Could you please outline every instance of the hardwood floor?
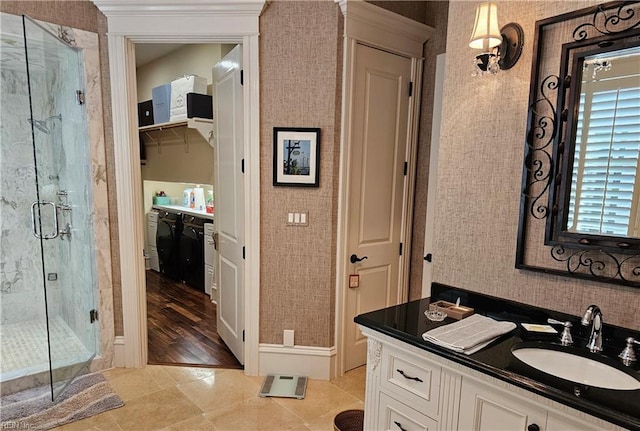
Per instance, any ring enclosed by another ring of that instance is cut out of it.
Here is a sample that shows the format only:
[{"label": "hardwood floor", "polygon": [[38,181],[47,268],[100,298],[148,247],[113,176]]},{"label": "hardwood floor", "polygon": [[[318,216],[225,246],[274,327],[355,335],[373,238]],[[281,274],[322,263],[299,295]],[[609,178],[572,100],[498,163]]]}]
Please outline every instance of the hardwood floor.
[{"label": "hardwood floor", "polygon": [[148,363],[159,365],[181,365],[243,369],[240,364],[217,334],[216,325],[216,304],[212,303],[207,295],[182,283],[171,280],[152,270],[146,270],[147,298],[148,354]]}]

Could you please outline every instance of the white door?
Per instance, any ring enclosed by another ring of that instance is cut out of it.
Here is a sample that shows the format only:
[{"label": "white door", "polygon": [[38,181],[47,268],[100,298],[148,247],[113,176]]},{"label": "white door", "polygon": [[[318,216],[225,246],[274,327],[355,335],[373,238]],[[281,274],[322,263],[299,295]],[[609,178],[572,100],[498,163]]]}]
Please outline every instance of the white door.
[{"label": "white door", "polygon": [[356,44],[355,54],[349,168],[347,246],[348,253],[364,260],[349,265],[350,273],[358,276],[359,287],[349,288],[346,294],[345,335],[345,372],[365,363],[367,340],[353,322],[355,315],[401,303],[402,289],[399,283],[400,250],[405,186],[404,168],[407,158],[410,98],[409,91],[411,76],[411,59],[362,45]]},{"label": "white door", "polygon": [[244,263],[243,256],[244,238],[243,225],[244,221],[243,206],[244,187],[243,168],[243,100],[241,79],[242,59],[242,47],[238,45],[213,67],[213,75],[215,88],[214,103],[215,145],[215,216],[214,225],[217,235],[218,262],[216,266],[218,273],[217,329],[220,336],[239,361],[244,365]]}]

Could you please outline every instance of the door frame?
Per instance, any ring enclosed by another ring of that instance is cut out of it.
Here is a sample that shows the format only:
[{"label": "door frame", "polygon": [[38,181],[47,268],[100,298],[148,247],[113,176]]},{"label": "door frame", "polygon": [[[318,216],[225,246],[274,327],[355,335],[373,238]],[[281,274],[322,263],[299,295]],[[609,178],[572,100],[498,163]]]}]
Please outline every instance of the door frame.
[{"label": "door frame", "polygon": [[[437,186],[440,134],[440,130],[442,115],[442,106],[444,86],[446,54],[443,53],[436,56],[436,62],[434,88],[434,97],[430,146],[429,169],[427,193],[427,201],[425,217],[425,231],[423,251],[424,256],[433,252],[435,232],[435,213]],[[429,297],[431,294],[431,286],[433,275],[433,263],[423,259],[423,272],[421,290],[421,297]]]},{"label": "door frame", "polygon": [[413,203],[415,191],[416,156],[422,83],[423,53],[424,45],[435,29],[418,22],[362,1],[334,0],[339,4],[344,16],[344,42],[341,129],[337,223],[335,337],[337,349],[337,375],[343,375],[345,371],[344,343],[346,338],[346,297],[348,286],[349,266],[346,260],[349,254],[348,245],[348,221],[350,216],[348,212],[350,166],[351,112],[354,84],[354,56],[356,44],[360,43],[395,54],[410,58],[412,62],[412,80],[415,89],[410,100],[409,116],[408,151],[406,155],[408,163],[408,170],[404,186],[401,236],[405,253],[401,257],[399,271],[401,289],[403,298],[408,298],[408,280],[411,244],[411,230],[413,215]]},{"label": "door frame", "polygon": [[135,368],[144,367],[147,362],[147,338],[145,272],[142,251],[144,247],[142,193],[138,139],[135,61],[135,43],[241,43],[243,47],[244,79],[244,133],[245,169],[244,225],[247,254],[245,262],[245,374],[258,375],[260,232],[259,58],[258,33],[260,15],[265,5],[264,0],[249,2],[224,2],[194,1],[183,4],[175,2],[171,4],[161,0],[92,0],[98,9],[107,16],[110,77],[111,87],[115,168],[122,296],[123,330],[124,336],[116,341],[114,348],[121,350],[121,362],[115,365]]}]

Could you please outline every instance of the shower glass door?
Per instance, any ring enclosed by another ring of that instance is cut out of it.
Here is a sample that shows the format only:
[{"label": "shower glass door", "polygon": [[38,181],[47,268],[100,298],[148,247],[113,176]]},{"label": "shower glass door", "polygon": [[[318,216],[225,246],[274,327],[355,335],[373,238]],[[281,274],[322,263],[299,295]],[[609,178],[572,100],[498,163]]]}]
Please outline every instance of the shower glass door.
[{"label": "shower glass door", "polygon": [[96,271],[92,216],[93,203],[86,110],[83,99],[84,79],[82,51],[57,37],[27,17],[23,17],[23,27],[27,69],[31,132],[36,178],[36,200],[31,204],[32,232],[39,241],[42,258],[42,275],[44,285],[51,389],[53,399],[85,368],[97,352]]}]

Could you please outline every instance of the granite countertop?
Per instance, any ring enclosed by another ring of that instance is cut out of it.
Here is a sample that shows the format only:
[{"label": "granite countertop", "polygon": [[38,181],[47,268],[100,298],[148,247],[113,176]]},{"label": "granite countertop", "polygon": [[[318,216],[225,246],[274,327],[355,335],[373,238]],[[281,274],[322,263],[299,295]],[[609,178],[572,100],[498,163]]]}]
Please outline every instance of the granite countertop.
[{"label": "granite countertop", "polygon": [[154,204],[151,208],[164,210],[169,212],[187,214],[211,220],[215,219],[214,218],[214,214],[208,213],[204,210],[198,210],[185,207],[177,205],[158,205]]},{"label": "granite countertop", "polygon": [[[523,323],[546,323],[547,318],[572,322],[573,346],[568,348],[576,350],[585,356],[593,355],[585,347],[589,329],[580,325],[578,317],[526,305],[434,283],[432,287],[431,298],[422,299],[356,316],[355,322],[399,340],[538,394],[612,423],[634,430],[640,430],[640,390],[624,391],[581,386],[580,397],[573,394],[577,384],[542,373],[517,360],[511,353],[512,346],[524,342],[559,344],[560,327],[558,334],[527,333],[520,325],[483,349],[471,355],[454,352],[423,340],[422,334],[431,329],[457,321],[448,317],[442,322],[431,322],[423,314],[431,302],[442,300],[454,302],[461,297],[461,305],[474,308],[476,314],[486,315],[495,319]],[[624,339],[629,336],[640,339],[639,333],[607,324],[605,319],[603,355],[610,359],[611,364],[632,374],[640,381],[640,360],[630,367],[624,367],[617,356],[625,345]]]}]

